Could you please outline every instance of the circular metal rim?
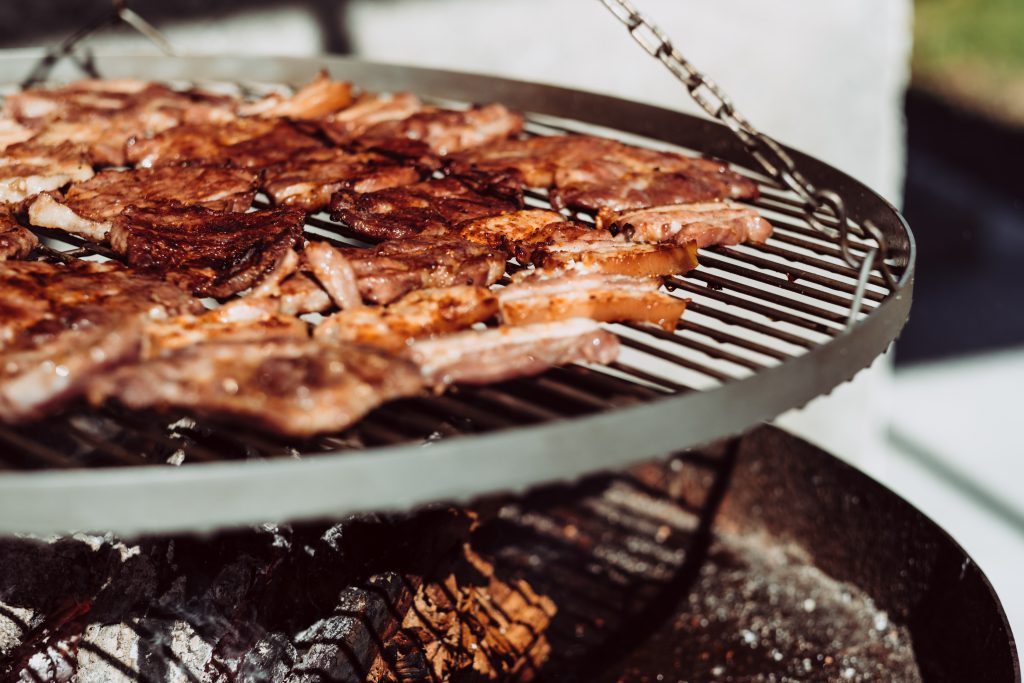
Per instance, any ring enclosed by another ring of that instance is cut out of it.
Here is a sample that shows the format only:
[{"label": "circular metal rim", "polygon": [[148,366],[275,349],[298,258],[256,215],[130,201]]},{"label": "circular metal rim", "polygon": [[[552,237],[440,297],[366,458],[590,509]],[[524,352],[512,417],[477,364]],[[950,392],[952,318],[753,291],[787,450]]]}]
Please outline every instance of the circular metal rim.
[{"label": "circular metal rim", "polygon": [[[569,480],[733,435],[828,392],[871,363],[897,336],[908,316],[912,293],[915,247],[912,232],[894,207],[861,183],[807,155],[790,150],[806,176],[847,196],[853,220],[875,219],[901,247],[899,257],[905,264],[899,289],[851,329],[825,343],[779,365],[710,390],[674,396],[590,416],[479,435],[454,437],[426,445],[410,444],[292,459],[190,465],[182,468],[113,468],[0,474],[0,532],[48,533],[95,529],[127,534],[208,530],[249,524],[335,517],[366,511],[403,510],[437,501],[466,502],[484,494],[519,491],[540,483]],[[325,67],[334,77],[349,79],[367,88],[411,91],[440,98],[497,101],[533,113],[564,117],[693,148],[752,167],[745,151],[723,125],[683,113],[603,95],[488,76],[365,62],[334,56],[311,58],[249,57],[168,57],[163,56],[97,56],[96,67],[107,77],[140,77],[158,80],[204,79],[300,83]],[[34,56],[0,57],[0,80],[14,84],[33,67]]]}]

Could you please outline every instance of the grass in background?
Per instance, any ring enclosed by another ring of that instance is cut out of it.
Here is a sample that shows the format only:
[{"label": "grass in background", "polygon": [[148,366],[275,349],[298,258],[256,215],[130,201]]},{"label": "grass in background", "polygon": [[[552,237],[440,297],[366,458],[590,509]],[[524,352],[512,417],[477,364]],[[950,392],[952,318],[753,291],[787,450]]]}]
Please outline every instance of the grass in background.
[{"label": "grass in background", "polygon": [[1007,122],[1024,125],[1024,0],[915,0],[915,42],[913,60],[913,77],[915,84]]}]

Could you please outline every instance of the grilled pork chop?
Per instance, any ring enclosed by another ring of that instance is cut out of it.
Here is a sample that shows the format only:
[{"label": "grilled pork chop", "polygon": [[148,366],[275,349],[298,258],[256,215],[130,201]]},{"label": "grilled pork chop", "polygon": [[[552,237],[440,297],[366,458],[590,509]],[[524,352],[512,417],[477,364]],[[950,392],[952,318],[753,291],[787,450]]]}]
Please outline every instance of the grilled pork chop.
[{"label": "grilled pork chop", "polygon": [[185,167],[170,166],[120,171],[104,171],[83,182],[72,184],[63,197],[52,194],[40,194],[29,207],[29,219],[33,225],[62,229],[96,241],[105,240],[115,218],[129,206],[154,209],[166,206],[199,206],[218,211],[244,212],[251,206],[256,190],[256,176],[247,170],[210,167]]},{"label": "grilled pork chop", "polygon": [[439,389],[455,383],[484,384],[537,374],[551,367],[579,361],[606,364],[616,360],[619,350],[618,339],[591,320],[578,318],[564,321],[466,331],[436,338],[414,341],[403,354],[419,365],[427,384]]},{"label": "grilled pork chop", "polygon": [[38,145],[30,141],[9,146],[0,155],[0,202],[16,203],[41,192],[56,190],[72,181],[83,181],[93,176],[94,172],[83,149],[72,143],[65,143],[55,146]]},{"label": "grilled pork chop", "polygon": [[411,292],[388,306],[362,307],[336,313],[320,323],[314,331],[315,338],[332,341],[339,340],[358,342],[392,350],[399,350],[416,338],[455,332],[492,317],[498,311],[498,299],[489,289],[475,286],[456,286],[437,289],[432,288]]},{"label": "grilled pork chop", "polygon": [[217,342],[197,344],[172,351],[156,359],[120,369],[94,382],[89,389],[89,398],[96,405],[113,398],[130,408],[180,409],[248,424],[279,433],[300,437],[342,430],[385,401],[417,394],[423,389],[423,378],[411,362],[390,355],[380,349],[342,342],[297,341],[288,339],[245,342]]},{"label": "grilled pork chop", "polygon": [[514,282],[498,292],[502,320],[505,324],[518,325],[578,318],[586,318],[606,322],[647,322],[673,332],[686,306],[686,301],[658,292],[662,281],[656,277],[639,277],[593,273],[578,273],[571,270],[551,271],[537,270],[516,278]]},{"label": "grilled pork chop", "polygon": [[38,243],[38,239],[32,233],[21,226],[15,218],[11,206],[0,204],[0,261],[19,259],[27,257]]},{"label": "grilled pork chop", "polygon": [[147,138],[132,139],[126,146],[126,156],[128,163],[145,168],[164,165],[193,164],[226,165],[242,168],[261,168],[286,161],[295,153],[325,146],[318,139],[301,131],[296,125],[282,119],[264,119],[251,117],[236,119],[221,123],[201,123],[180,125]]},{"label": "grilled pork chop", "polygon": [[341,145],[346,145],[373,126],[384,122],[404,119],[423,108],[421,101],[410,93],[401,92],[388,95],[369,93],[363,94],[350,106],[323,119],[319,122],[321,130],[334,142]]},{"label": "grilled pork chop", "polygon": [[469,184],[459,179],[447,177],[375,192],[361,193],[351,190],[342,190],[334,194],[331,201],[331,217],[345,223],[358,233],[373,239],[393,239],[413,236],[426,230],[441,230],[466,220],[513,211],[522,206],[521,190],[504,177],[488,188],[479,183]]},{"label": "grilled pork chop", "polygon": [[202,312],[200,303],[177,288],[155,279],[136,276],[116,264],[77,261],[64,265],[35,262],[0,262],[0,421],[15,422],[37,418],[80,394],[89,382],[112,367],[136,359],[142,350],[146,322],[174,315]]},{"label": "grilled pork chop", "polygon": [[394,150],[402,156],[417,158],[426,154],[446,155],[508,138],[521,132],[523,127],[523,116],[499,104],[490,104],[461,111],[432,108],[423,109],[403,118],[383,121],[369,127],[356,138],[355,142],[360,148]]},{"label": "grilled pork chop", "polygon": [[305,214],[302,210],[286,208],[243,213],[222,213],[199,207],[166,207],[147,209],[130,207],[114,219],[109,237],[112,248],[138,271],[158,275],[198,295],[226,297],[256,285],[288,257],[291,250],[301,246]]},{"label": "grilled pork chop", "polygon": [[263,170],[261,186],[276,205],[296,206],[310,212],[328,208],[332,193],[342,189],[349,189],[355,192],[373,192],[414,183],[420,180],[423,175],[416,168],[397,164],[388,157],[371,152],[355,153],[336,149],[315,149],[299,152],[286,161]]},{"label": "grilled pork chop", "polygon": [[632,211],[616,212],[604,209],[598,213],[597,222],[598,227],[613,232],[621,232],[633,241],[654,243],[672,241],[678,243],[691,242],[702,248],[714,245],[734,245],[743,242],[763,243],[771,235],[772,227],[756,210],[728,202],[710,202],[693,204],[658,206]]}]

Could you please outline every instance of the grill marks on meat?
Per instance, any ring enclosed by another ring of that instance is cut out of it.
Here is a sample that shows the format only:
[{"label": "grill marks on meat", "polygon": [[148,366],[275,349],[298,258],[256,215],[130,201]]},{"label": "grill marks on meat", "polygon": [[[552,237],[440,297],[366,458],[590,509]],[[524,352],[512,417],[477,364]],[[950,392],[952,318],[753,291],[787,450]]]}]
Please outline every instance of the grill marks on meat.
[{"label": "grill marks on meat", "polygon": [[361,193],[351,190],[342,190],[334,194],[331,203],[331,215],[333,219],[342,221],[360,234],[376,240],[410,237],[425,231],[443,232],[449,227],[467,220],[514,211],[522,206],[521,189],[509,178],[503,177],[490,184],[477,178],[470,182],[450,177],[375,192]]},{"label": "grill marks on meat", "polygon": [[691,242],[702,248],[714,245],[734,245],[744,242],[763,243],[771,235],[772,227],[756,210],[728,202],[711,202],[683,205],[658,206],[632,211],[615,212],[604,209],[597,215],[597,226],[615,233],[622,232],[630,239],[640,242]]},{"label": "grill marks on meat", "polygon": [[42,192],[56,190],[73,181],[84,181],[93,176],[94,172],[82,148],[72,143],[65,143],[55,146],[46,146],[27,142],[9,146],[0,156],[0,202],[15,203]]},{"label": "grill marks on meat", "polygon": [[62,197],[46,194],[38,196],[29,207],[29,218],[33,225],[62,229],[96,241],[105,240],[115,218],[130,206],[155,209],[165,206],[199,206],[218,211],[244,212],[251,206],[256,190],[256,175],[244,170],[209,167],[161,167],[118,171],[103,171],[86,181],[73,184]]},{"label": "grill marks on meat", "polygon": [[592,211],[605,207],[617,210],[662,204],[725,198],[757,197],[757,188],[753,182],[733,172],[722,162],[635,147],[612,140],[583,135],[557,137],[539,137],[523,140],[509,140],[454,155],[448,166],[457,173],[474,169],[493,172],[512,169],[519,173],[528,187],[552,187],[552,203],[556,206]]},{"label": "grill marks on meat", "polygon": [[538,374],[551,367],[579,361],[605,364],[613,362],[618,357],[619,343],[614,335],[604,330],[593,320],[578,318],[569,320],[481,330],[472,330],[433,339],[415,341],[404,354],[418,364],[428,384],[438,389],[457,383],[485,384]]},{"label": "grill marks on meat", "polygon": [[110,235],[111,246],[133,267],[142,272],[156,274],[198,295],[226,297],[257,284],[287,258],[291,250],[301,245],[305,213],[296,209],[277,209],[245,213],[220,213],[199,207],[164,207],[157,209],[130,208],[114,219]]},{"label": "grill marks on meat", "polygon": [[600,274],[582,274],[570,271],[536,271],[516,280],[500,291],[499,298],[502,321],[509,326],[578,318],[585,318],[607,322],[644,322],[656,325],[673,332],[688,302],[657,291],[661,285],[661,278]]},{"label": "grill marks on meat", "polygon": [[379,122],[367,128],[356,138],[355,143],[362,148],[390,150],[402,157],[418,158],[430,154],[443,156],[508,138],[521,132],[523,128],[523,115],[509,110],[501,104],[489,104],[464,110],[426,108],[403,118]]},{"label": "grill marks on meat", "polygon": [[385,401],[420,393],[424,383],[415,365],[373,347],[337,342],[275,340],[254,342],[218,342],[199,344],[172,351],[157,359],[121,369],[91,384],[88,397],[95,404],[113,398],[130,408],[185,409],[196,414],[217,417],[299,437],[342,430]]},{"label": "grill marks on meat", "polygon": [[27,257],[38,244],[38,238],[19,224],[15,218],[10,206],[0,204],[0,262],[10,259],[21,259]]},{"label": "grill marks on meat", "polygon": [[241,118],[222,123],[200,123],[179,125],[148,138],[132,140],[126,147],[127,162],[142,167],[184,164],[228,165],[243,168],[260,168],[287,161],[296,152],[323,147],[321,142],[287,121],[277,119]]},{"label": "grill marks on meat", "polygon": [[310,212],[328,208],[332,193],[342,189],[348,189],[358,193],[373,192],[415,183],[421,179],[422,173],[416,168],[397,164],[388,157],[374,153],[354,153],[339,149],[312,149],[298,153],[282,163],[264,169],[262,176],[262,187],[276,205],[296,206]]},{"label": "grill marks on meat", "polygon": [[155,279],[135,276],[117,265],[78,261],[65,265],[36,262],[0,262],[0,412],[0,421],[15,422],[41,417],[81,393],[89,382],[110,368],[137,358],[143,345],[145,324],[149,321],[173,315],[201,312],[201,305],[179,289]]},{"label": "grill marks on meat", "polygon": [[403,348],[413,339],[458,331],[492,317],[498,310],[498,297],[485,287],[456,286],[447,288],[419,290],[408,294],[390,305],[379,307],[363,307],[334,314],[319,324],[314,333],[317,339],[353,341],[384,348],[394,351]]}]

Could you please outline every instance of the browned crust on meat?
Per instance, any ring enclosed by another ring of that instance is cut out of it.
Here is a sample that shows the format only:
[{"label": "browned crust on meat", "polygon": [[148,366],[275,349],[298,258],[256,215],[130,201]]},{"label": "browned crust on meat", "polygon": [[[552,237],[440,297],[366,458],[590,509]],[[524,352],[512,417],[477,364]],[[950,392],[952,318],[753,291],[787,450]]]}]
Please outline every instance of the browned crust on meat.
[{"label": "browned crust on meat", "polygon": [[277,119],[243,118],[220,123],[200,123],[179,125],[150,137],[130,140],[125,150],[128,163],[144,167],[189,163],[194,164],[227,165],[243,168],[260,168],[283,162],[299,151],[323,147],[323,143],[288,121]]},{"label": "browned crust on meat", "polygon": [[436,237],[421,237],[386,241],[370,249],[342,249],[355,271],[363,300],[375,303],[389,303],[414,289],[451,287],[456,285],[489,286],[501,278],[505,271],[507,255],[502,251],[456,238]]},{"label": "browned crust on meat", "polygon": [[422,172],[414,167],[399,165],[388,157],[371,152],[355,153],[340,149],[313,149],[297,153],[285,162],[263,169],[261,186],[276,205],[294,206],[309,211],[317,211],[328,207],[332,193],[344,189],[348,189],[358,193],[375,192],[418,182],[422,177]]},{"label": "browned crust on meat", "polygon": [[637,276],[660,276],[685,274],[698,266],[697,246],[693,243],[642,244],[609,239],[605,241],[584,240],[542,246],[531,254],[531,262],[539,267],[553,269],[575,267],[582,271]]},{"label": "browned crust on meat", "polygon": [[442,232],[466,220],[513,211],[522,206],[521,188],[508,185],[513,181],[504,176],[500,184],[487,186],[475,181],[475,188],[458,179],[448,177],[376,192],[362,193],[351,190],[342,190],[334,194],[331,201],[331,215],[334,220],[342,221],[358,233],[374,239],[392,239],[414,236],[425,231]]},{"label": "browned crust on meat", "polygon": [[38,244],[38,240],[35,235],[20,225],[16,219],[11,207],[7,205],[0,205],[0,261],[26,258]]},{"label": "browned crust on meat", "polygon": [[277,209],[247,213],[217,213],[195,206],[171,209],[128,209],[115,219],[110,234],[111,246],[132,266],[142,272],[157,274],[198,295],[225,297],[253,286],[275,268],[288,251],[301,245],[305,212],[295,209]]}]

